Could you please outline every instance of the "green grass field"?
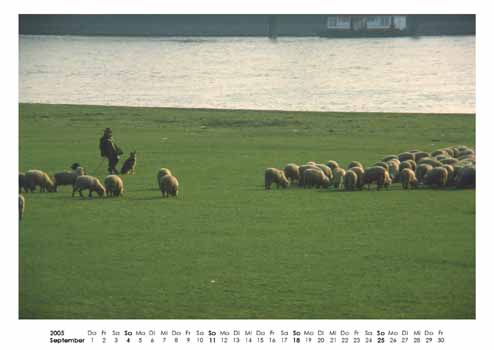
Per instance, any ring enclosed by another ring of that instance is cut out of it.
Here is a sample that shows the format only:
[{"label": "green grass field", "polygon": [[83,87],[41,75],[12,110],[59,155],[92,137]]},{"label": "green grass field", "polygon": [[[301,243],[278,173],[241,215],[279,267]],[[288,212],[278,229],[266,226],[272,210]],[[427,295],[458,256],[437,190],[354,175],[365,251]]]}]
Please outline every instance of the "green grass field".
[{"label": "green grass field", "polygon": [[[26,212],[20,225],[19,318],[142,319],[288,319],[402,319],[475,318],[475,190],[403,190],[395,183],[389,191],[364,190],[356,192],[292,189],[264,191],[263,174],[265,167],[282,167],[289,162],[336,160],[344,165],[355,159],[369,166],[384,156],[416,148],[427,151],[458,144],[475,147],[475,115],[430,115],[367,113],[320,113],[176,109],[20,104],[20,171],[40,169],[50,173],[67,169],[74,162],[80,162],[89,173],[102,179],[106,174],[106,163],[100,166],[98,142],[104,128],[111,127],[116,141],[126,154],[137,149],[137,174],[123,177],[126,192],[124,198],[83,200],[71,196],[71,188],[63,187],[56,193],[26,193]],[[161,199],[155,175],[160,167],[170,167],[181,183],[178,199]]]}]

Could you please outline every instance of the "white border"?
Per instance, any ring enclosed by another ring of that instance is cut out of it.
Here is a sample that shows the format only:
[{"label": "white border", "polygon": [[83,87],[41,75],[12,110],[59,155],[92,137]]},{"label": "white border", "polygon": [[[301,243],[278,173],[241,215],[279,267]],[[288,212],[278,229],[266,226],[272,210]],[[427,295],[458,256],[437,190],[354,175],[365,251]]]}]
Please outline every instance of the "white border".
[{"label": "white border", "polygon": [[[492,11],[480,1],[428,1],[420,0],[400,2],[392,1],[366,1],[336,2],[326,1],[270,2],[258,0],[234,4],[230,1],[181,1],[172,5],[149,0],[131,1],[105,1],[87,0],[76,3],[60,1],[22,1],[13,5],[2,5],[1,22],[4,48],[3,52],[2,77],[3,116],[4,126],[1,131],[3,158],[7,160],[7,165],[0,174],[4,192],[2,199],[2,216],[6,224],[2,234],[1,254],[3,276],[1,306],[2,327],[4,331],[0,340],[0,346],[7,348],[18,348],[31,345],[37,348],[53,347],[46,342],[49,330],[62,328],[76,335],[93,328],[181,328],[222,328],[231,329],[232,325],[239,328],[270,328],[277,329],[281,327],[316,328],[384,328],[388,329],[405,328],[441,328],[445,330],[447,339],[446,348],[465,346],[481,347],[491,342],[489,326],[493,317],[492,258],[493,242],[489,219],[490,209],[489,204],[492,200],[489,174],[494,174],[488,152],[492,152],[492,85],[493,79],[491,66],[494,62],[492,40]],[[18,125],[17,121],[18,81],[18,28],[17,17],[19,13],[216,13],[294,13],[477,13],[477,144],[479,163],[477,194],[477,267],[477,320],[443,320],[431,321],[409,320],[401,321],[389,320],[361,321],[339,320],[317,321],[278,321],[274,320],[256,321],[111,321],[38,321],[18,320],[18,273],[17,210],[10,200],[17,197],[17,173],[11,169],[17,169],[18,151]],[[374,344],[371,348],[397,346]],[[337,348],[363,347],[348,344]],[[278,348],[302,348],[298,345]],[[422,344],[428,349],[436,346]]]}]

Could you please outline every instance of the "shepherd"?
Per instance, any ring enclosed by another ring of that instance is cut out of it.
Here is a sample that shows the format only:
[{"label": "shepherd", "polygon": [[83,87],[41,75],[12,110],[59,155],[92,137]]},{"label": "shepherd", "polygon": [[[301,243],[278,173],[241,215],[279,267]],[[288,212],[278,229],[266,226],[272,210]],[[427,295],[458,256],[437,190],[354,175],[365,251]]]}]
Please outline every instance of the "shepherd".
[{"label": "shepherd", "polygon": [[100,142],[99,147],[101,156],[107,158],[109,163],[108,164],[108,170],[110,174],[118,174],[116,167],[120,156],[124,152],[117,146],[112,137],[112,132],[111,128],[105,128],[103,136],[100,138]]}]

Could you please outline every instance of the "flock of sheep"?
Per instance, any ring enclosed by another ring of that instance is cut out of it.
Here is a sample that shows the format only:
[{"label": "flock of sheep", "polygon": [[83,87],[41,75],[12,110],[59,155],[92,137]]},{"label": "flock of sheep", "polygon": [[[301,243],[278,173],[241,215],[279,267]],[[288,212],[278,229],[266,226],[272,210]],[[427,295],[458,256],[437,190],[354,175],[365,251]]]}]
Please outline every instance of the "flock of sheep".
[{"label": "flock of sheep", "polygon": [[359,161],[353,161],[345,168],[341,167],[336,161],[330,160],[325,164],[310,162],[300,166],[293,163],[287,164],[283,170],[275,168],[267,168],[264,173],[265,189],[269,190],[272,184],[276,184],[277,188],[281,187],[285,188],[292,184],[297,183],[299,187],[308,188],[328,188],[332,186],[337,189],[343,189],[347,191],[361,190],[366,184],[369,190],[372,183],[377,184],[377,189],[388,188],[393,183],[397,182],[401,183],[403,189],[416,188],[420,185],[434,187],[454,186],[458,188],[475,188],[475,151],[465,146],[452,146],[445,148],[439,149],[429,153],[418,150],[413,150],[395,155],[386,156],[372,166],[365,168]]},{"label": "flock of sheep", "polygon": [[[381,187],[388,188],[392,183],[400,182],[403,189],[416,188],[420,185],[435,187],[455,186],[457,188],[475,188],[475,151],[465,146],[457,146],[439,149],[430,153],[417,150],[413,150],[396,155],[390,155],[377,162],[372,166],[365,168],[359,161],[352,161],[345,169],[332,159],[325,164],[313,162],[301,165],[291,163],[286,165],[283,170],[272,168],[265,169],[264,177],[266,190],[271,189],[272,183],[285,188],[294,183],[303,188],[328,188],[332,185],[335,189],[348,191],[361,190],[366,184],[369,190],[371,184],[375,183],[378,191]],[[82,199],[82,190],[89,190],[89,198],[95,191],[99,196],[116,197],[121,196],[125,190],[122,178],[117,175],[109,175],[104,178],[103,185],[97,177],[86,174],[84,169],[79,166],[73,170],[60,172],[51,177],[46,173],[40,170],[30,170],[19,175],[19,192],[34,192],[38,186],[41,192],[56,192],[59,186],[72,186],[72,197],[77,191]],[[158,187],[164,197],[172,196],[177,197],[179,184],[177,179],[168,168],[160,168],[157,177]],[[19,218],[22,219],[25,206],[25,198],[19,193]],[[135,173],[135,157],[131,169],[131,173]]]},{"label": "flock of sheep", "polygon": [[[72,198],[77,191],[82,199],[83,197],[82,190],[89,190],[89,197],[92,197],[92,193],[95,192],[100,196],[115,197],[121,196],[124,191],[124,185],[121,177],[113,174],[109,175],[104,178],[103,185],[97,177],[86,174],[84,168],[78,166],[74,170],[59,172],[50,177],[47,173],[40,170],[30,170],[24,173],[19,173],[19,219],[22,220],[25,207],[25,199],[21,192],[34,192],[38,187],[41,192],[56,192],[59,186],[72,186]],[[160,168],[157,175],[158,185],[163,197],[171,196],[176,197],[178,193],[179,185],[177,178],[172,174],[171,170],[164,168]],[[135,173],[135,161],[132,169],[130,173]]]}]

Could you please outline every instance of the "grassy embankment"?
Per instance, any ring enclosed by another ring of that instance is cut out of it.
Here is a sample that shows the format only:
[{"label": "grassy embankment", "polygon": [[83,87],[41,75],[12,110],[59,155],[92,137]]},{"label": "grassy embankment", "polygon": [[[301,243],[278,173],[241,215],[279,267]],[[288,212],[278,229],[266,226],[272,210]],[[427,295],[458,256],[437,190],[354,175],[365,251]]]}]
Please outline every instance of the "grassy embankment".
[{"label": "grassy embankment", "polygon": [[[343,166],[355,159],[369,166],[386,155],[417,148],[427,151],[454,144],[475,145],[475,118],[471,115],[414,115],[358,113],[313,113],[108,107],[20,104],[20,171],[36,168],[52,173],[66,169],[76,160],[101,179],[105,176],[106,163],[94,172],[100,163],[98,140],[104,127],[112,127],[116,141],[127,153],[137,149],[137,175],[123,177],[126,191],[124,198],[83,200],[71,197],[71,189],[64,187],[57,193],[27,193],[25,218],[20,225],[20,318],[473,318],[475,314],[475,192],[471,190],[428,190],[403,191],[397,184],[388,191],[338,192],[334,190],[305,190],[294,188],[267,191],[263,190],[263,170],[267,167],[282,167],[289,162],[338,160]],[[156,183],[156,172],[161,167],[170,167],[178,177],[181,187],[178,199],[162,199]]]}]

